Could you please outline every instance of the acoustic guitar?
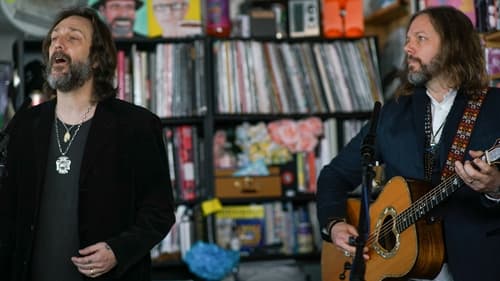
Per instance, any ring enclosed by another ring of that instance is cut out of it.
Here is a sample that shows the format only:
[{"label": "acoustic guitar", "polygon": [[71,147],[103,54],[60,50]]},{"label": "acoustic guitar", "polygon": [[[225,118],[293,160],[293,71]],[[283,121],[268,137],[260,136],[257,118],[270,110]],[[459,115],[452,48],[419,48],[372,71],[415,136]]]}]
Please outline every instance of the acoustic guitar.
[{"label": "acoustic guitar", "polygon": [[[428,213],[451,195],[463,185],[463,181],[457,175],[453,175],[432,189],[425,182],[410,180],[397,176],[390,179],[377,198],[370,206],[370,228],[371,232],[366,242],[369,252],[370,259],[366,261],[365,281],[396,280],[407,280],[407,277],[433,279],[439,272],[442,266],[445,254],[441,222],[432,218]],[[322,247],[321,261],[322,281],[349,280],[352,257],[347,257],[331,243],[323,242]],[[347,222],[357,227],[359,219],[360,201],[356,199],[349,199],[347,203]],[[500,139],[497,139],[495,145],[484,153],[483,159],[491,165],[499,165],[500,153]]]}]

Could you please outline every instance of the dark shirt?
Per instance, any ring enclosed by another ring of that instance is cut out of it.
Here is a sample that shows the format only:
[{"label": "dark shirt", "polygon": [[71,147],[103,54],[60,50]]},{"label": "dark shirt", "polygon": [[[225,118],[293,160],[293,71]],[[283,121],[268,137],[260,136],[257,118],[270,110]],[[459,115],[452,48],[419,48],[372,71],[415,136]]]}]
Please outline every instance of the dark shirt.
[{"label": "dark shirt", "polygon": [[62,174],[56,171],[56,161],[61,155],[57,141],[56,126],[53,126],[50,143],[44,188],[41,195],[41,206],[37,221],[32,268],[32,281],[52,281],[56,280],[75,281],[83,281],[83,276],[72,262],[70,257],[78,255],[79,244],[78,227],[78,184],[83,153],[91,121],[84,122],[76,133],[78,126],[74,126],[70,131],[74,139],[65,143],[63,139],[66,129],[58,119],[59,140],[63,154],[70,145],[66,155],[71,161],[69,172]]}]

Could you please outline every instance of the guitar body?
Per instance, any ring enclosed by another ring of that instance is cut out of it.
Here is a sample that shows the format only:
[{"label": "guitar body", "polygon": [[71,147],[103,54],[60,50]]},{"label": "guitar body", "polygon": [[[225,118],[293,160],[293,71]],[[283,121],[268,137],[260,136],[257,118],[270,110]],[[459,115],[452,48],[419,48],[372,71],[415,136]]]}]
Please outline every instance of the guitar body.
[{"label": "guitar body", "polygon": [[[372,243],[368,243],[370,260],[366,261],[365,281],[372,281],[405,279],[409,277],[433,279],[439,272],[444,261],[444,246],[441,222],[430,222],[424,218],[409,226],[399,233],[395,225],[393,218],[406,209],[417,199],[430,190],[426,183],[415,181],[408,181],[401,177],[394,177],[386,185],[375,202],[370,205],[370,231],[374,237]],[[323,242],[321,259],[322,281],[349,280],[350,270],[345,270],[345,264],[352,265],[352,258],[346,256],[331,243]],[[349,199],[347,203],[347,221],[357,228],[359,219],[360,201],[355,199]]]}]

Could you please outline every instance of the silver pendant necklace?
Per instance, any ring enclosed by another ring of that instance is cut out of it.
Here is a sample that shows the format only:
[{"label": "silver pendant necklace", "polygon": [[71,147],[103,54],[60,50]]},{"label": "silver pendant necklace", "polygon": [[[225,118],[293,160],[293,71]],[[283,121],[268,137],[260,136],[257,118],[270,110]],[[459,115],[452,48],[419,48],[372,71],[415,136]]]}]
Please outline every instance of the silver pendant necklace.
[{"label": "silver pendant necklace", "polygon": [[63,141],[65,142],[69,141],[68,145],[64,151],[62,149],[59,134],[59,130],[57,113],[56,112],[55,121],[56,138],[57,142],[59,151],[61,155],[56,160],[56,171],[60,174],[66,174],[70,171],[71,163],[70,157],[66,156],[72,143],[80,129],[81,126],[85,120],[89,112],[90,112],[91,106],[89,106],[81,121],[77,126],[75,131],[73,135],[70,134],[69,131],[75,125],[71,126],[69,130],[64,123],[60,120],[64,127],[66,131]]}]

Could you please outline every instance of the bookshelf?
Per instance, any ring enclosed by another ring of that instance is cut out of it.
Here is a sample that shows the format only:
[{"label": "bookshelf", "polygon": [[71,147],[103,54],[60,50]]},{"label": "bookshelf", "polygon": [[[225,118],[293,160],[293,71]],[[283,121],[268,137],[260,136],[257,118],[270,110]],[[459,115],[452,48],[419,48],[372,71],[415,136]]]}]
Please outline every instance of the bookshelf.
[{"label": "bookshelf", "polygon": [[[255,40],[236,38],[225,40],[203,37],[181,39],[124,39],[116,40],[117,49],[123,51],[126,56],[132,56],[132,52],[145,52],[148,61],[153,61],[148,56],[157,54],[160,45],[194,45],[196,41],[197,46],[190,49],[188,56],[192,61],[193,65],[198,62],[196,70],[199,88],[191,88],[191,95],[203,95],[205,99],[203,105],[195,104],[203,110],[192,110],[183,114],[172,115],[158,114],[166,130],[187,126],[197,135],[196,142],[198,146],[193,164],[196,170],[196,196],[187,198],[176,196],[176,203],[196,210],[193,215],[194,225],[194,238],[216,243],[216,228],[213,216],[202,217],[199,206],[203,200],[213,198],[215,181],[214,157],[212,149],[214,143],[213,137],[216,130],[234,127],[245,122],[253,123],[262,122],[267,123],[282,119],[298,120],[314,116],[325,122],[333,119],[338,123],[333,142],[337,146],[342,146],[344,142],[343,123],[353,120],[365,120],[369,118],[371,109],[369,100],[364,106],[349,108],[339,108],[325,107],[320,110],[307,106],[299,110],[272,110],[268,112],[257,110],[250,112],[235,112],[220,110],[218,96],[220,88],[217,78],[219,73],[216,68],[218,57],[214,49],[222,41],[227,45],[252,42],[259,48],[270,45],[280,48],[285,45],[291,48],[301,45],[309,48],[314,45],[345,51],[350,50],[360,42],[373,56],[373,70],[378,71],[375,38],[371,37],[355,39],[328,40],[315,38],[308,38],[276,40],[271,38],[261,38]],[[285,195],[274,197],[250,198],[225,198],[221,200],[224,205],[267,204],[278,202],[289,207],[291,212],[297,208],[303,208],[316,200],[313,192],[298,192],[292,196]],[[153,262],[153,277],[158,278],[187,278],[196,279],[187,269],[185,264],[174,256],[174,260],[159,260]],[[280,252],[270,253],[257,250],[255,254],[243,257],[242,261],[285,259],[308,260],[312,259],[319,260],[319,248],[317,244],[313,251],[305,253],[290,252],[284,253]],[[20,38],[16,43],[17,55],[16,59],[22,66],[30,60],[40,58],[41,38]],[[154,86],[159,83],[151,74],[156,73],[155,68],[145,67],[151,71],[146,76],[150,84],[150,95],[158,95]],[[16,102],[21,103],[24,95],[24,69],[20,67],[20,94]],[[323,95],[327,79],[319,82],[318,93]],[[144,106],[155,112],[155,108],[147,102]],[[317,58],[312,61],[315,68],[321,60]],[[316,220],[315,215],[311,214],[311,219]],[[358,73],[367,73],[364,69]],[[279,66],[284,71],[286,66]],[[130,81],[134,82],[134,78],[129,77]],[[344,69],[344,74],[350,73]],[[174,147],[177,143],[171,142]],[[172,159],[176,162],[175,155]],[[289,101],[292,97],[286,97]],[[358,70],[352,72],[357,74]],[[135,101],[132,97],[131,102]]]},{"label": "bookshelf", "polygon": [[[366,72],[350,70],[346,65],[352,66],[361,60],[360,56],[356,62],[344,63],[336,74],[329,58],[321,58],[320,53],[336,52],[356,57],[355,44],[369,41],[376,51],[375,38],[368,38],[331,40],[316,38],[301,38],[277,40],[273,38],[231,38],[229,39],[215,39],[210,44],[213,49],[213,67],[218,70],[211,72],[214,92],[212,98],[213,125],[215,129],[228,129],[246,123],[253,125],[262,122],[267,124],[274,121],[284,119],[300,120],[312,116],[319,117],[323,122],[334,118],[339,124],[336,134],[335,146],[343,146],[344,139],[342,123],[351,120],[363,120],[368,118],[371,110],[371,97],[364,97],[369,101],[365,104],[359,103],[353,107],[345,107],[340,104],[328,103],[325,96],[327,86],[329,93],[338,93],[330,82],[334,81],[338,83],[349,75],[356,76]],[[266,210],[269,205],[278,206],[278,210],[285,209],[284,214],[279,212],[264,216],[273,218],[292,217],[291,213],[299,212],[309,207],[310,203],[315,201],[314,192],[310,190],[296,192],[290,197],[283,191],[283,196],[251,198],[223,198],[222,203],[229,206],[264,205]],[[307,74],[313,73],[318,69],[305,71],[299,67],[307,64],[303,58],[297,58],[295,66],[286,63],[286,59],[305,52],[309,54],[316,68],[320,64],[331,71],[327,79],[318,79],[319,96],[315,100],[322,100],[324,107],[313,107],[314,99],[302,96],[306,93],[312,96],[314,87],[307,84]],[[319,243],[314,242],[314,250],[305,254],[288,247],[291,242],[285,238],[283,252],[271,253],[274,249],[263,250],[265,254],[259,254],[255,251],[242,259],[246,260],[285,257],[299,259],[304,256],[319,259]],[[363,86],[350,81],[346,84],[349,92],[354,96]],[[253,97],[246,97],[240,89],[255,88]],[[283,227],[287,233],[298,233],[286,223]],[[245,73],[249,81],[241,81],[241,73]],[[262,98],[271,105],[260,107]],[[256,80],[262,82],[266,86],[250,84]],[[243,106],[243,102],[253,101],[254,97],[257,102]],[[252,73],[252,66],[256,67],[261,74]],[[299,106],[299,99],[305,100],[306,106]],[[299,81],[299,86],[293,84],[290,77]],[[248,56],[252,57],[250,65],[244,58]],[[282,99],[281,91],[286,93],[286,99]],[[316,214],[308,213],[314,220]],[[313,229],[320,229],[316,224]],[[226,236],[219,240],[227,240]],[[237,65],[237,68],[227,67]],[[287,72],[291,67],[293,72]],[[260,96],[256,91],[261,91]],[[371,88],[365,85],[365,89]],[[219,221],[216,217],[217,226]],[[299,73],[298,77],[293,75]]]}]

